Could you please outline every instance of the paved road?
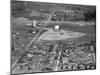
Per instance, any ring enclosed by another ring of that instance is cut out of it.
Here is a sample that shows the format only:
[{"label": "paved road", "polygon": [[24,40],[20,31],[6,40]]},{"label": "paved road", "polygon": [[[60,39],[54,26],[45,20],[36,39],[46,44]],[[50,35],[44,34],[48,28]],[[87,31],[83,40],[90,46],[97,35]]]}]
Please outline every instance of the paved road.
[{"label": "paved road", "polygon": [[[59,49],[58,58],[55,64],[54,71],[58,71],[59,69],[60,60],[62,52],[62,49]],[[60,48],[62,48],[61,46]]]},{"label": "paved road", "polygon": [[12,66],[12,69],[13,71],[15,67],[16,69],[17,64],[23,57],[28,51],[29,47],[31,46],[33,42],[37,40],[37,39],[40,35],[43,30],[49,22],[52,16],[55,12],[54,10],[49,17],[48,19],[49,20],[45,22],[44,26],[40,28],[39,32],[37,34],[30,42],[25,50],[27,51],[20,57],[19,56],[19,60],[18,58]]}]

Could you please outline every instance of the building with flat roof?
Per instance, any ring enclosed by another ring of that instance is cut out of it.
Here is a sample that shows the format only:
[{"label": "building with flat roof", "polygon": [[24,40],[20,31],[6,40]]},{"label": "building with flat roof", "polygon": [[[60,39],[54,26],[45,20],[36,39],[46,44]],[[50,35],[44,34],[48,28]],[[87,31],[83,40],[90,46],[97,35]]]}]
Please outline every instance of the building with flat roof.
[{"label": "building with flat roof", "polygon": [[52,29],[56,32],[60,31],[60,29],[59,25],[55,25],[54,29]]}]

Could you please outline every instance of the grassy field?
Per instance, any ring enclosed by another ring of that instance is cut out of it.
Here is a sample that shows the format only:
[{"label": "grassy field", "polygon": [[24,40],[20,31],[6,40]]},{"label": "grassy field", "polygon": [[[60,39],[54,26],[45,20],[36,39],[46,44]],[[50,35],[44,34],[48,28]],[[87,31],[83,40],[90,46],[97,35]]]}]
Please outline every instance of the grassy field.
[{"label": "grassy field", "polygon": [[[97,33],[96,32],[96,27],[94,26],[73,26],[66,24],[56,24],[57,25],[59,25],[61,29],[62,29],[73,31],[86,33],[93,34]],[[50,24],[46,26],[48,27],[46,28],[54,28],[55,27],[55,24],[52,24],[53,25]]]}]

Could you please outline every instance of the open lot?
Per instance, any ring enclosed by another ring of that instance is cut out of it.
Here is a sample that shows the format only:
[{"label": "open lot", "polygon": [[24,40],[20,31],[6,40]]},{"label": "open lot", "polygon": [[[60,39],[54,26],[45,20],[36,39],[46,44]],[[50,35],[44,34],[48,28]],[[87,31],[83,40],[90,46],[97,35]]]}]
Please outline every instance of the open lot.
[{"label": "open lot", "polygon": [[[84,6],[80,5],[64,4],[59,4],[35,2],[16,1],[12,1],[12,7],[11,30],[11,73],[14,74],[25,74],[30,73],[49,72],[66,71],[85,70],[91,70],[96,69],[96,24],[95,26],[96,18],[96,13],[95,6],[90,6],[86,5]],[[58,26],[58,28],[55,27]]]}]

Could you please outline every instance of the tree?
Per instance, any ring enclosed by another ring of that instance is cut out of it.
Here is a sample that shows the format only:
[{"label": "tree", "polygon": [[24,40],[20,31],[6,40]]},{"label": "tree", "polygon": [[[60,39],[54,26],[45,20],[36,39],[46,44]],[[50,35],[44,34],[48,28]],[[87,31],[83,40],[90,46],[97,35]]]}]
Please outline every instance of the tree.
[{"label": "tree", "polygon": [[89,11],[85,13],[84,12],[85,19],[86,21],[95,20],[96,20],[96,10],[92,11]]}]

